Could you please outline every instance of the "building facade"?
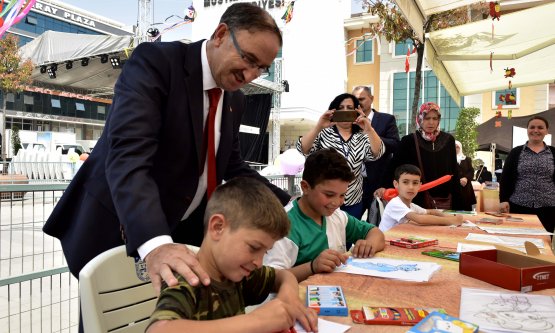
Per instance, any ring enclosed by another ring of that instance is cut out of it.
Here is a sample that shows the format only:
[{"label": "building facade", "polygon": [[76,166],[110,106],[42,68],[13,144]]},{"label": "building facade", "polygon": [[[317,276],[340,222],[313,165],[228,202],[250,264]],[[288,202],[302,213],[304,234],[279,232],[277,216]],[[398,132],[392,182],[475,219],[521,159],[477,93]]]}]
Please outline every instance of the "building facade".
[{"label": "building facade", "polygon": [[[101,134],[111,101],[103,98],[96,98],[81,94],[29,86],[29,89],[17,94],[0,94],[0,99],[5,98],[6,102],[6,129],[10,129],[17,125],[21,130],[39,131],[74,132],[78,140],[96,140]],[[17,36],[22,47],[48,30],[80,34],[105,35],[132,35],[132,30],[120,23],[56,0],[38,0],[25,18],[9,29],[7,33]]]}]

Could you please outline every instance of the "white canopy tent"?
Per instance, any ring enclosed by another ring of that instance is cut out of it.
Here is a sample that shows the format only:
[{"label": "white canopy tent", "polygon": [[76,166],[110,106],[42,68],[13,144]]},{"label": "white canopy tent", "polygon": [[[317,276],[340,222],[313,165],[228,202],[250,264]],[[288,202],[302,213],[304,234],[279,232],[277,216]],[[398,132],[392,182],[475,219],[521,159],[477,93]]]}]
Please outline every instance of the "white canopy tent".
[{"label": "white canopy tent", "polygon": [[[430,33],[426,42],[426,58],[431,67],[454,99],[458,100],[460,95],[467,95],[496,90],[506,89],[510,79],[513,87],[521,87],[555,82],[555,33],[555,2],[500,16],[502,20],[494,22],[494,35],[492,39],[492,25],[491,20],[485,20]],[[505,68],[515,68],[516,75],[512,78],[504,78]],[[490,56],[492,60],[492,69],[490,72]]]},{"label": "white canopy tent", "polygon": [[[119,36],[76,34],[50,31],[46,31],[34,40],[28,43],[18,50],[22,60],[31,59],[35,67],[32,74],[34,85],[39,87],[61,91],[67,91],[91,96],[111,99],[113,95],[113,87],[121,71],[121,68],[112,68],[109,57],[119,57],[122,62],[131,55],[132,51],[137,45],[137,40],[132,36]],[[251,94],[270,93],[283,90],[283,85],[258,78],[243,88],[244,94]],[[49,67],[53,64],[57,64],[56,78],[50,78],[49,73],[41,73],[41,66]],[[100,60],[102,55],[108,55],[108,61],[104,63]],[[87,59],[87,66],[81,64],[81,59]],[[72,62],[72,68],[66,68],[66,62]]]},{"label": "white canopy tent", "polygon": [[[510,79],[513,87],[520,87],[555,82],[555,69],[552,65],[555,60],[555,19],[555,2],[534,1],[542,5],[502,15],[500,20],[494,22],[494,34],[492,39],[492,21],[488,19],[430,33],[427,37],[425,50],[427,62],[455,101],[459,101],[461,96],[498,90],[507,88]],[[438,10],[430,4],[441,1],[423,0],[396,0],[414,30],[421,29],[427,16],[421,16],[421,22],[417,22],[415,14],[402,8],[432,8]],[[504,78],[505,68],[515,68],[516,75],[512,78]],[[455,7],[477,1],[445,1],[445,5],[451,4]],[[492,71],[490,71],[490,55],[492,59]],[[503,1],[501,5],[507,4],[511,1]],[[446,7],[442,10],[452,9]]]}]

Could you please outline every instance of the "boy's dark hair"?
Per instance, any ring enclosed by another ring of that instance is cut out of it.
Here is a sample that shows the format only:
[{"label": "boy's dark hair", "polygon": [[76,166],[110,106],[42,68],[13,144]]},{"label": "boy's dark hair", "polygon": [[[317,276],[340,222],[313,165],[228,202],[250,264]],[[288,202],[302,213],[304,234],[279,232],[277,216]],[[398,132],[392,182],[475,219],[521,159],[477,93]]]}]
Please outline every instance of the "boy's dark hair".
[{"label": "boy's dark hair", "polygon": [[260,7],[251,3],[234,3],[224,12],[220,20],[220,23],[225,23],[230,31],[246,30],[252,33],[259,31],[266,31],[274,33],[278,38],[281,47],[283,42],[281,33],[275,21],[269,13]]},{"label": "boy's dark hair", "polygon": [[549,130],[549,124],[546,118],[545,118],[541,116],[534,116],[530,118],[527,123],[527,127],[528,127],[531,121],[536,120],[540,120],[544,122],[547,130],[548,128]]},{"label": "boy's dark hair", "polygon": [[253,178],[241,177],[237,177],[217,187],[210,199],[207,205],[204,217],[204,225],[206,230],[210,217],[216,214],[221,214],[229,221],[231,230],[235,230],[240,227],[262,230],[270,235],[275,239],[279,239],[288,235],[290,228],[290,223],[286,213],[281,203],[271,190],[264,184],[260,181]]},{"label": "boy's dark hair", "polygon": [[396,168],[394,174],[394,180],[399,181],[401,175],[403,174],[416,175],[420,177],[422,176],[421,171],[417,166],[410,164],[403,164]]},{"label": "boy's dark hair", "polygon": [[339,179],[350,183],[355,177],[351,169],[343,155],[331,148],[327,148],[316,151],[308,156],[305,162],[302,178],[304,180],[312,187],[314,187],[323,181],[330,180]]}]

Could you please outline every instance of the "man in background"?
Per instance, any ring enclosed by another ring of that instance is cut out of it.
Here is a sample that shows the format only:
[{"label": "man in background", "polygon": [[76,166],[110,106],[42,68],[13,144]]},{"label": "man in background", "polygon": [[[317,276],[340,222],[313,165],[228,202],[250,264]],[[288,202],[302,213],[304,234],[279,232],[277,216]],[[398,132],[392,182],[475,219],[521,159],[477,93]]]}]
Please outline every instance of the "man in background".
[{"label": "man in background", "polygon": [[374,196],[382,197],[383,193],[374,193],[378,188],[385,174],[385,170],[389,161],[398,147],[400,142],[399,133],[394,116],[389,114],[379,112],[371,107],[374,99],[370,88],[366,86],[358,86],[353,89],[352,94],[358,98],[363,111],[370,121],[372,126],[386,147],[385,152],[381,158],[375,161],[369,161],[365,162],[366,174],[364,178],[363,193],[363,200],[364,210],[369,209]]}]

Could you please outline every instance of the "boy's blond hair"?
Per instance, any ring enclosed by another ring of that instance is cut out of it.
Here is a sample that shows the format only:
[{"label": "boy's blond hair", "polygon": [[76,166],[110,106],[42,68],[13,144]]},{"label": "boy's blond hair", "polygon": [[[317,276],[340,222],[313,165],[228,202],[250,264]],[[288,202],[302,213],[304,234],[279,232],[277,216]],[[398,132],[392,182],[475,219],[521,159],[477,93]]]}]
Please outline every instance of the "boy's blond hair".
[{"label": "boy's blond hair", "polygon": [[235,230],[240,227],[262,230],[270,235],[275,239],[280,239],[288,235],[290,228],[290,223],[286,213],[280,202],[270,189],[261,182],[253,178],[241,177],[237,177],[217,187],[210,199],[207,205],[204,217],[204,225],[206,229],[210,217],[216,214],[221,214],[229,221],[231,230]]}]

